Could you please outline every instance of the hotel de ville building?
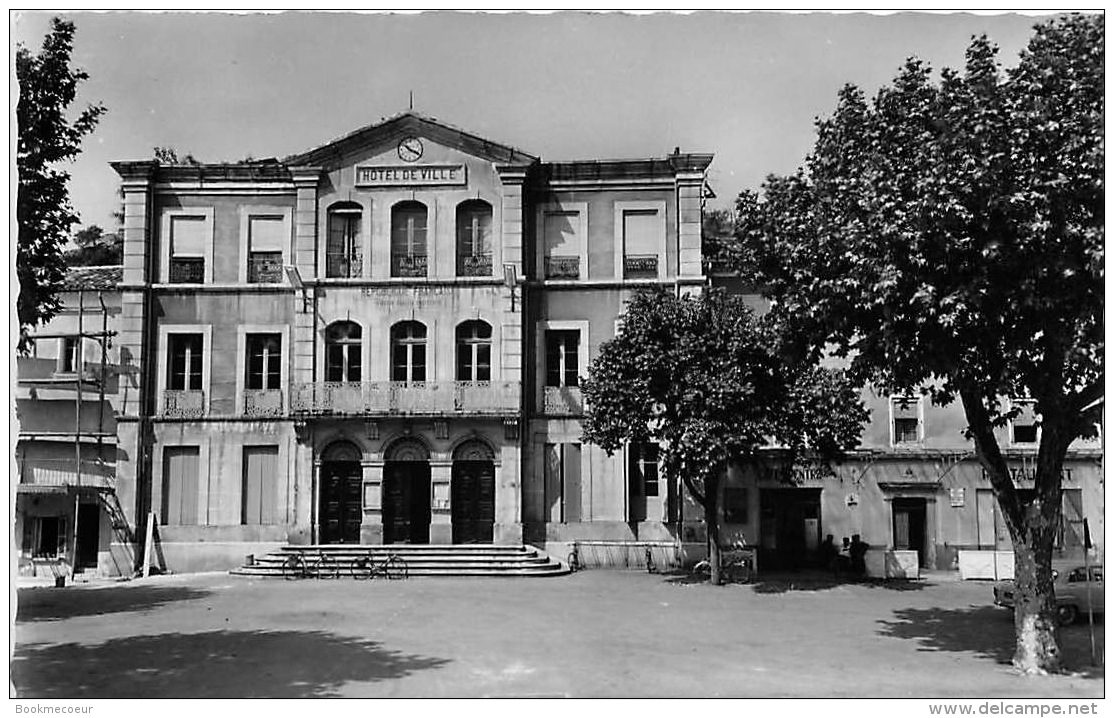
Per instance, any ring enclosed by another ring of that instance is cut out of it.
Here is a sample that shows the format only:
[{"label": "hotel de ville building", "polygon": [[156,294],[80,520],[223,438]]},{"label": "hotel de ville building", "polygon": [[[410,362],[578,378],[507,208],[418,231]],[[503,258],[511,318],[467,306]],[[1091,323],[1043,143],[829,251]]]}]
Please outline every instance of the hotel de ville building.
[{"label": "hotel de ville building", "polygon": [[[532,545],[564,560],[571,544],[612,546],[701,541],[701,512],[659,474],[655,445],[630,446],[612,456],[581,441],[584,404],[579,385],[601,344],[615,336],[625,301],[639,288],[661,286],[682,294],[734,280],[708,276],[702,256],[701,227],[711,154],[674,152],[650,159],[548,161],[408,111],[286,159],[172,166],[149,161],[115,161],[124,203],[123,267],[74,274],[65,312],[44,330],[32,357],[20,360],[17,518],[22,571],[53,560],[105,574],[130,573],[139,562],[148,516],[156,521],[161,560],[170,571],[225,569],[286,544],[461,544]],[[860,451],[828,476],[730,475],[723,505],[727,530],[759,548],[759,567],[806,564],[824,535],[860,535],[873,546],[914,552],[921,568],[952,568],[960,550],[1009,548],[1003,523],[966,438],[959,407],[934,407],[924,398],[874,396],[863,394],[873,414]],[[1102,536],[1103,497],[1100,442],[1078,441],[1066,460],[1062,550],[1079,548],[1082,517]],[[1024,412],[999,437],[1023,485],[1036,452],[1036,418]],[[60,381],[98,374],[101,387],[85,392],[102,403],[76,423]],[[95,274],[100,302],[83,326],[104,328],[99,349],[74,322],[73,296]],[[70,469],[66,464],[94,412],[102,420]],[[53,416],[42,407],[49,383]]]}]

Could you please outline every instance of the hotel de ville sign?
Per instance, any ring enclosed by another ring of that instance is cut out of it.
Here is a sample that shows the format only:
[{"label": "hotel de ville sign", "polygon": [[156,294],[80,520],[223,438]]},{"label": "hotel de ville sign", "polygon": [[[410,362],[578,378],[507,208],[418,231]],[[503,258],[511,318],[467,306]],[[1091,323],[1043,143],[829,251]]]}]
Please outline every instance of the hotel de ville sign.
[{"label": "hotel de ville sign", "polygon": [[466,165],[439,165],[429,164],[425,165],[391,165],[355,166],[355,186],[360,187],[434,186],[466,185],[467,181]]}]

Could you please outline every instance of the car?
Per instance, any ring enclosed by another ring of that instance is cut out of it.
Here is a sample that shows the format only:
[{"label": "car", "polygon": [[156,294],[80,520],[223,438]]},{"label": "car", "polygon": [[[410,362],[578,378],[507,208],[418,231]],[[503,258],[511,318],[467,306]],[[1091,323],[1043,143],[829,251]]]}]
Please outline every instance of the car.
[{"label": "car", "polygon": [[[1053,569],[1053,586],[1056,599],[1057,619],[1060,625],[1068,625],[1075,622],[1079,616],[1086,613],[1089,607],[1097,614],[1104,614],[1103,565],[1090,565],[1091,581],[1087,583],[1087,568],[1083,565],[1070,564],[1062,570]],[[1016,587],[1013,579],[996,583],[993,589],[995,604],[1013,610]],[[1090,607],[1087,601],[1090,593]]]}]

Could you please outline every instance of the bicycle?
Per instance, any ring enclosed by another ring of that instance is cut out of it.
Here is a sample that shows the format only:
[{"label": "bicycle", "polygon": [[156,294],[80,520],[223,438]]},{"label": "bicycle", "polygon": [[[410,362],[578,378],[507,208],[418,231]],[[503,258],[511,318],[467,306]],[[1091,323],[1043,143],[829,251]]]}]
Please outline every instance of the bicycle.
[{"label": "bicycle", "polygon": [[339,567],[336,560],[320,549],[311,564],[307,559],[305,551],[298,551],[291,554],[284,562],[282,568],[282,575],[288,580],[298,580],[310,577],[319,579],[339,577]]},{"label": "bicycle", "polygon": [[[753,558],[750,551],[742,541],[735,541],[728,547],[721,547],[720,554],[720,577],[723,582],[732,583],[749,583],[753,573]],[[710,559],[705,558],[696,563],[692,570],[694,574],[702,574],[710,577],[711,571]]]},{"label": "bicycle", "polygon": [[366,556],[360,557],[354,560],[350,568],[351,576],[357,580],[367,580],[377,577],[384,577],[390,580],[403,580],[409,577],[409,567],[406,561],[400,556],[396,554],[390,554],[384,560],[379,562],[375,561],[373,553],[369,552]]},{"label": "bicycle", "polygon": [[578,544],[574,542],[572,545],[572,551],[568,554],[567,563],[571,572],[574,573],[582,569],[583,565],[581,564]]}]

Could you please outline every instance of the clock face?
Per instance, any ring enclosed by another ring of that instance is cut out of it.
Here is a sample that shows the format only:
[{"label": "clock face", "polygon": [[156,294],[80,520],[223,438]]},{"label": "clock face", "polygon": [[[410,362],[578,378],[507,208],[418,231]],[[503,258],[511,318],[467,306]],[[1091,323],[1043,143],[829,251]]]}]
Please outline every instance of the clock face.
[{"label": "clock face", "polygon": [[400,159],[407,162],[414,162],[422,157],[424,149],[421,140],[416,137],[406,137],[399,142],[397,150]]}]

